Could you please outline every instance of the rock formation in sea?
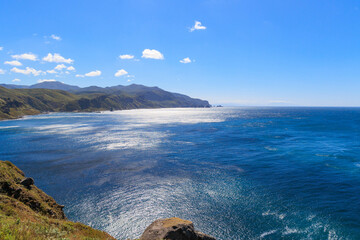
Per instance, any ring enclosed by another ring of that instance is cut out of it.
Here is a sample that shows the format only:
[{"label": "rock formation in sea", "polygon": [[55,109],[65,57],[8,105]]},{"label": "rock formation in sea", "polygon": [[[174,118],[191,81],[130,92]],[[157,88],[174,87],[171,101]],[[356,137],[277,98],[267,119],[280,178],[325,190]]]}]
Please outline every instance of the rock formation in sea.
[{"label": "rock formation in sea", "polygon": [[150,225],[146,229],[140,238],[140,240],[158,240],[162,239],[175,240],[214,240],[216,239],[201,232],[196,231],[192,222],[187,220],[184,220],[179,218],[173,217],[174,218],[160,219],[156,220]]}]

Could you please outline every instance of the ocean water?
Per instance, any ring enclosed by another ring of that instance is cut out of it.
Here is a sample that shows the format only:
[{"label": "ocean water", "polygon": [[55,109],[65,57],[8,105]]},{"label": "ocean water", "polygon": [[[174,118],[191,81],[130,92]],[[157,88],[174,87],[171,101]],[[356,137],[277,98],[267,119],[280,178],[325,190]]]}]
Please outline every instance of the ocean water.
[{"label": "ocean water", "polygon": [[108,232],[119,239],[137,238],[154,219],[175,216],[193,221],[197,229],[221,239],[360,239],[360,108],[213,108],[209,109],[166,109],[136,110],[96,113],[60,113],[27,117],[23,119],[0,122],[0,159],[12,161],[34,179],[37,186],[66,206],[65,211],[69,219],[82,222]]}]

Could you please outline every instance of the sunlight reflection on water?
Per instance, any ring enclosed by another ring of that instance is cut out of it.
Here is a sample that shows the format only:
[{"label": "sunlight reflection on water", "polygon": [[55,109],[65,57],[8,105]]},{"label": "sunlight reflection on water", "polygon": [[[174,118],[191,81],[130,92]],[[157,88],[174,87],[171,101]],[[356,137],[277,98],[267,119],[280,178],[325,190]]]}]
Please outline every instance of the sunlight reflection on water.
[{"label": "sunlight reflection on water", "polygon": [[[240,235],[247,239],[338,239],[349,239],[358,233],[358,227],[348,227],[360,220],[357,214],[360,210],[357,204],[360,183],[358,163],[360,154],[356,147],[360,120],[347,109],[341,115],[328,110],[315,111],[303,109],[225,108],[207,109],[151,109],[93,113],[58,113],[25,117],[24,119],[0,122],[0,154],[2,159],[11,160],[36,180],[36,184],[65,206],[66,215],[72,220],[80,221],[106,231],[120,239],[137,238],[147,225],[157,218],[175,216],[192,220],[198,229],[222,239],[239,239]],[[345,126],[341,121],[350,121]]]}]

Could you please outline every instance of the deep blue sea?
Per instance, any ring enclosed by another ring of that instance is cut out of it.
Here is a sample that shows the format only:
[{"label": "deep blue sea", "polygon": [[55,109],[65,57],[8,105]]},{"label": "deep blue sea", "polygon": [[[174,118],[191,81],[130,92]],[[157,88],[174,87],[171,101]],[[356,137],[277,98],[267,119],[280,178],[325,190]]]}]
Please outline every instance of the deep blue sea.
[{"label": "deep blue sea", "polygon": [[360,108],[212,108],[208,109],[166,109],[136,110],[96,113],[59,113],[26,117],[21,120],[0,121],[0,159],[12,161],[29,176],[33,177],[37,186],[66,206],[65,211],[69,219],[82,222],[108,232],[119,239],[139,237],[147,225],[156,219],[176,216],[193,221],[197,229],[223,240],[234,239],[360,239]]}]

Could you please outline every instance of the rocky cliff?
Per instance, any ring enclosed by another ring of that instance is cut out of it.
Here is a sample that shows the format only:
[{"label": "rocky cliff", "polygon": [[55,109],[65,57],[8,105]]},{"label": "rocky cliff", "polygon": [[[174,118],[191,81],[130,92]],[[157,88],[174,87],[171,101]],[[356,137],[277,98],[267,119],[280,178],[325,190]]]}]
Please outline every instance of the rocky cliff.
[{"label": "rocky cliff", "polygon": [[[75,240],[82,239],[96,239],[107,240],[116,239],[103,231],[97,230],[83,224],[74,222],[67,220],[63,210],[64,206],[59,204],[51,197],[35,186],[35,181],[31,178],[25,177],[24,173],[9,161],[0,161],[0,239],[67,239],[71,239]],[[175,240],[215,240],[214,238],[195,230],[192,222],[176,218],[156,220],[147,228],[140,238],[140,240],[158,240],[162,239]]]},{"label": "rocky cliff", "polygon": [[63,211],[64,206],[57,204],[55,200],[36,187],[33,180],[25,177],[24,173],[14,165],[7,161],[0,161],[0,239],[78,239],[115,239],[106,233],[92,228],[83,224],[72,222],[67,220]]}]

